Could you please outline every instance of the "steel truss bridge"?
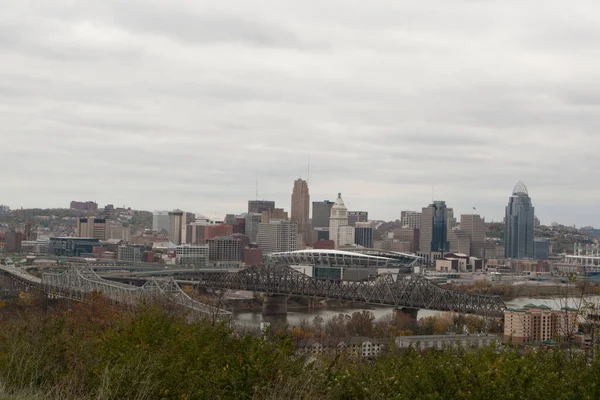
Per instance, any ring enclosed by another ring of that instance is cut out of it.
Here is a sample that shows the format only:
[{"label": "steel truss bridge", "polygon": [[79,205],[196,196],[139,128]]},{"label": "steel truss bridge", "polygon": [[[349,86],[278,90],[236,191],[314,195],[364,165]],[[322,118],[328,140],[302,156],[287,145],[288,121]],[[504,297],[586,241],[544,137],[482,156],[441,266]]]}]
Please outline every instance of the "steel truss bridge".
[{"label": "steel truss bridge", "polygon": [[211,316],[219,319],[231,316],[230,312],[203,303],[189,297],[172,278],[168,280],[158,280],[153,278],[147,281],[143,286],[139,287],[111,281],[102,278],[89,266],[71,266],[61,273],[43,273],[41,279],[27,273],[17,267],[0,265],[0,272],[13,280],[19,286],[26,288],[41,288],[49,297],[67,298],[79,301],[86,301],[91,293],[101,293],[111,301],[127,305],[134,306],[143,301],[160,301],[169,300],[189,311],[191,317]]},{"label": "steel truss bridge", "polygon": [[194,280],[194,285],[217,289],[245,290],[270,294],[293,295],[334,299],[390,306],[401,308],[425,309],[454,312],[501,318],[506,307],[504,301],[498,296],[479,295],[443,289],[418,274],[380,275],[372,281],[343,281],[312,278],[287,266],[275,265],[263,265],[249,268],[236,273],[223,272],[199,274]]}]

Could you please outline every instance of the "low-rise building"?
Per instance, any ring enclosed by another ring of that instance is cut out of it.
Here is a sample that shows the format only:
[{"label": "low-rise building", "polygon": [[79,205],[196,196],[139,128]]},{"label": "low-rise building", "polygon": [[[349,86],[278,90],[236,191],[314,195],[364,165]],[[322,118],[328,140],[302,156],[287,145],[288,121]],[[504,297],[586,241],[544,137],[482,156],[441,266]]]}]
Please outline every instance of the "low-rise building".
[{"label": "low-rise building", "polygon": [[315,338],[304,339],[298,342],[298,351],[300,354],[313,355],[321,355],[327,353],[345,353],[355,357],[370,358],[377,357],[389,348],[389,339],[358,337],[350,337],[348,338],[327,338],[323,339]]},{"label": "low-rise building", "polygon": [[396,346],[399,348],[415,347],[423,350],[430,349],[441,350],[447,347],[478,348],[484,347],[499,341],[498,336],[489,334],[476,334],[474,335],[460,334],[454,335],[428,335],[402,336],[396,337]]},{"label": "low-rise building", "polygon": [[118,261],[129,262],[142,262],[144,255],[145,251],[147,250],[145,246],[141,245],[128,244],[126,245],[122,245],[118,246],[118,255],[117,257]]},{"label": "low-rise building", "polygon": [[541,305],[528,304],[520,308],[507,308],[504,314],[504,342],[516,345],[531,342],[541,343],[547,341],[558,339],[562,341],[568,341],[577,331],[577,322],[578,310],[570,308],[564,308],[560,310],[552,310],[549,306]]}]

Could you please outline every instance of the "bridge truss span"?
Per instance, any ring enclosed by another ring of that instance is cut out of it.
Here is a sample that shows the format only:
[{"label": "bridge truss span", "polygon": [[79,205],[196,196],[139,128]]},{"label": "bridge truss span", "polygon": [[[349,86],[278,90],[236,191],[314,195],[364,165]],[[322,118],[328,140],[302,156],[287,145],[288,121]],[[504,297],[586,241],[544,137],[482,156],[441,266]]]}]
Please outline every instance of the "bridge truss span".
[{"label": "bridge truss span", "polygon": [[422,276],[414,274],[398,275],[387,274],[378,276],[374,281],[344,281],[312,278],[287,266],[273,265],[262,265],[243,270],[237,273],[212,273],[200,274],[196,281],[198,286],[220,289],[245,290],[273,294],[285,294],[333,299],[391,306],[399,308],[414,308],[447,311],[493,317],[501,317],[506,306],[500,296],[490,296],[467,293],[443,289]]},{"label": "bridge truss span", "polygon": [[192,298],[185,293],[173,279],[165,280],[150,279],[141,287],[134,286],[111,281],[102,278],[89,266],[72,266],[61,273],[43,273],[41,281],[41,286],[48,295],[59,297],[69,298],[80,301],[84,301],[90,293],[97,292],[118,303],[136,305],[142,300],[148,300],[159,301],[168,299],[179,305],[200,316],[214,316],[218,318],[230,317],[230,312],[203,303]]}]

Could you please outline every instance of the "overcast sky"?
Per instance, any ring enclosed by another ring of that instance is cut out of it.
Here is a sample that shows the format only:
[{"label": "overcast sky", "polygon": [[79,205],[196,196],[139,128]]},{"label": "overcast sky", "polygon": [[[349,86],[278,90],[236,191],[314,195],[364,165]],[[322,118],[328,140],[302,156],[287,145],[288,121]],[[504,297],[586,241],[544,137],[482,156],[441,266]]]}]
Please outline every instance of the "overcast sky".
[{"label": "overcast sky", "polygon": [[246,211],[246,200],[255,198],[256,170],[259,176],[259,198],[269,199],[289,210],[293,180],[306,177],[309,162],[311,200],[334,199],[339,191],[351,210],[368,210],[372,219],[397,219],[403,209],[419,209],[435,199],[443,200],[459,214],[476,210],[489,220],[500,221],[515,183],[525,181],[541,222],[600,226],[600,150],[600,3],[596,1],[417,1],[311,0],[297,1],[101,0],[0,0],[0,103],[1,159],[0,202],[14,207],[68,207],[69,200],[92,200],[150,210],[179,208],[208,215]]}]

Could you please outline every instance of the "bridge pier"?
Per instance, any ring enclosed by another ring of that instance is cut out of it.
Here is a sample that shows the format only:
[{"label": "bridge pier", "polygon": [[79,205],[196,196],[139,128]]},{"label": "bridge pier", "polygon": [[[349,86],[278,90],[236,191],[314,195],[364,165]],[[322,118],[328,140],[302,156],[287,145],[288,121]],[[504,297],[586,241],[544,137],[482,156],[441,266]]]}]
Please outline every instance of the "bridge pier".
[{"label": "bridge pier", "polygon": [[263,298],[262,315],[265,316],[283,315],[287,314],[287,305],[288,295],[273,294],[271,295],[265,294]]},{"label": "bridge pier", "polygon": [[395,308],[393,311],[393,315],[394,319],[399,318],[404,318],[409,317],[407,318],[412,322],[417,323],[419,309],[417,308],[403,307],[399,308]]}]

